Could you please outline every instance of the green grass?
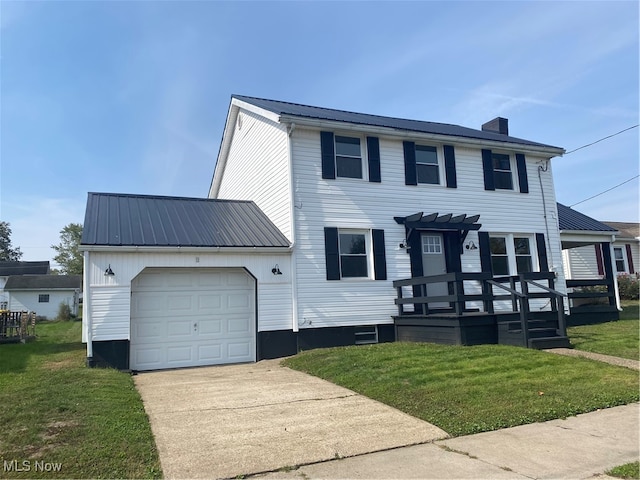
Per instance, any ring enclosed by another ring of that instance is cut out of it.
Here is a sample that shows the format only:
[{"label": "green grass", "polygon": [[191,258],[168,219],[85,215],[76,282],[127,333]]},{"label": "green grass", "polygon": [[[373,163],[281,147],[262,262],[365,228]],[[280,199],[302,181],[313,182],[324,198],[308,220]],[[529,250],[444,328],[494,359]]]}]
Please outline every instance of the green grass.
[{"label": "green grass", "polygon": [[640,334],[639,301],[623,301],[623,311],[620,316],[620,320],[598,324],[572,327],[567,329],[572,344],[576,349],[636,360],[640,359]]},{"label": "green grass", "polygon": [[616,467],[606,472],[608,475],[620,478],[627,479],[640,479],[640,462],[636,461],[636,462],[631,463]]},{"label": "green grass", "polygon": [[319,349],[301,353],[284,361],[284,365],[318,376],[391,406],[436,425],[455,436],[475,433],[541,421],[562,418],[594,410],[639,401],[639,381],[637,372],[581,358],[565,357],[541,351],[500,345],[487,345],[472,347],[461,347],[419,343],[404,343],[398,342],[366,346]]},{"label": "green grass", "polygon": [[[81,322],[45,322],[37,325],[37,341],[25,344],[0,344],[0,459],[0,477],[23,478],[158,478],[162,475],[157,452],[146,414],[130,375],[111,369],[88,369],[84,363],[86,351],[80,340]],[[35,462],[60,463],[59,472],[36,471],[44,464]],[[7,462],[14,462],[24,471],[7,471]]]}]

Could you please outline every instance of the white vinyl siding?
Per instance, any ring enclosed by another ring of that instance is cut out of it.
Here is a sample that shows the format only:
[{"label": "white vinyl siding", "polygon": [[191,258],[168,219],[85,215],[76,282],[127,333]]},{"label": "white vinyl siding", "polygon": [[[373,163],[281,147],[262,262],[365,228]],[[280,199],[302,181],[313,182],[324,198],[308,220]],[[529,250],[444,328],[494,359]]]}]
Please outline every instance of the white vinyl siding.
[{"label": "white vinyl siding", "polygon": [[597,279],[601,277],[598,271],[596,251],[594,245],[588,245],[569,249],[563,251],[563,257],[570,273],[569,279]]},{"label": "white vinyl siding", "polygon": [[[177,267],[196,268],[223,267],[244,268],[257,279],[258,331],[285,330],[292,330],[292,303],[290,254],[224,253],[179,253],[158,251],[159,253],[135,252],[117,253],[89,252],[89,264],[85,266],[85,274],[88,287],[84,294],[90,307],[89,312],[93,340],[130,340],[131,283],[146,267]],[[104,270],[109,263],[115,276],[104,276]],[[283,275],[273,275],[271,271],[277,263]],[[87,338],[84,330],[83,339]],[[88,324],[84,321],[83,328]]]},{"label": "white vinyl siding", "polygon": [[240,110],[233,135],[233,141],[230,148],[217,198],[254,201],[257,205],[289,240],[291,240],[291,228],[290,195],[288,157],[288,138],[285,127],[248,111]]},{"label": "white vinyl siding", "polygon": [[[14,291],[6,292],[8,299],[8,309],[12,311],[34,311],[38,317],[45,317],[49,320],[53,320],[57,317],[60,304],[63,303],[69,305],[73,313],[75,292],[72,290],[62,290],[58,291],[54,290],[45,291],[29,290],[20,291],[19,289]],[[48,295],[48,302],[40,302],[40,295]]]},{"label": "white vinyl siding", "polygon": [[[542,175],[547,212],[549,236],[546,231],[540,186],[538,182],[530,182],[528,196],[510,190],[484,191],[481,148],[455,147],[457,188],[432,190],[405,185],[403,146],[402,139],[380,137],[381,183],[339,182],[321,179],[321,156],[318,130],[297,128],[292,135],[297,249],[296,260],[299,325],[303,328],[381,323],[392,323],[392,316],[398,314],[394,302],[396,294],[391,281],[411,276],[409,257],[406,250],[398,247],[405,239],[405,228],[394,221],[393,216],[405,216],[420,212],[428,213],[479,214],[483,231],[522,234],[545,233],[549,266],[558,273],[557,289],[565,291],[556,206],[551,166]],[[384,229],[388,281],[332,282],[326,280],[324,229],[328,225],[346,225],[355,229]],[[463,272],[481,272],[479,250],[464,250],[461,260]],[[528,178],[537,178],[538,162],[545,159],[527,154]],[[471,232],[466,239],[478,245],[477,232]]]}]

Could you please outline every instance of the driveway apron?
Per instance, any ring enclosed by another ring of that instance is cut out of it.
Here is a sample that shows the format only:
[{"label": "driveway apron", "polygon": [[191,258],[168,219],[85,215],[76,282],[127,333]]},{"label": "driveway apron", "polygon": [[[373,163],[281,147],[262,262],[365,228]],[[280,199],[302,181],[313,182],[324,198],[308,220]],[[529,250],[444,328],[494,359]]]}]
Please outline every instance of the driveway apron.
[{"label": "driveway apron", "polygon": [[446,432],[428,423],[326,381],[280,366],[278,360],[268,360],[256,363],[152,372],[139,374],[134,377],[136,386],[142,397],[156,441],[165,478],[229,478],[351,456],[446,438]]}]

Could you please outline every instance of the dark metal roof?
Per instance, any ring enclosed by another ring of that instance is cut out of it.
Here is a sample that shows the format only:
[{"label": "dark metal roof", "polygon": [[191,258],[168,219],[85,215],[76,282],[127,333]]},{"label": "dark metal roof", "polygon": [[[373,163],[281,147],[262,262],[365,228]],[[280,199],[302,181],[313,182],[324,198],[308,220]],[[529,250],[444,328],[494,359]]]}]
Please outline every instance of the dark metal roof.
[{"label": "dark metal roof", "polygon": [[618,239],[624,238],[631,239],[640,238],[640,223],[624,222],[610,222],[606,221],[605,224],[611,227],[620,232],[618,236],[617,235]]},{"label": "dark metal roof", "polygon": [[82,285],[82,276],[78,275],[23,275],[19,276],[12,276],[8,278],[5,286],[5,290],[49,290],[60,289],[71,290],[80,289]]},{"label": "dark metal roof", "polygon": [[29,275],[48,274],[50,266],[49,261],[0,261],[0,276],[25,275]]},{"label": "dark metal roof", "polygon": [[288,247],[289,243],[287,239],[258,207],[254,202],[175,197],[98,193],[89,193],[88,198],[81,245],[196,247]]},{"label": "dark metal roof", "polygon": [[457,125],[405,119],[351,112],[333,109],[310,106],[293,103],[258,98],[238,95],[232,95],[232,97],[279,115],[284,115],[365,125],[390,128],[400,130],[442,135],[511,143],[548,148],[561,149],[561,148],[493,132],[478,130]]},{"label": "dark metal roof", "polygon": [[585,231],[608,232],[615,232],[616,229],[609,226],[590,217],[559,203],[557,203],[558,214],[560,231]]}]

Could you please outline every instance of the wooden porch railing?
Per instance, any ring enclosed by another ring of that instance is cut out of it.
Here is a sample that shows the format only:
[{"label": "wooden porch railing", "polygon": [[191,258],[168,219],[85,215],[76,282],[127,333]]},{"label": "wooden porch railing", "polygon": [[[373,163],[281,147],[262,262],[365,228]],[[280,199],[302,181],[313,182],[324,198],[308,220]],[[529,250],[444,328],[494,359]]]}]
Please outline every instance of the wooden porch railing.
[{"label": "wooden porch railing", "polygon": [[0,310],[0,342],[22,341],[35,336],[36,313],[24,311],[18,312],[14,311]]},{"label": "wooden porch railing", "polygon": [[610,306],[616,306],[616,301],[614,283],[612,279],[589,279],[587,280],[566,280],[566,284],[568,288],[577,288],[581,290],[568,293],[568,297],[570,300],[579,299],[585,299],[592,300],[594,304],[600,299],[605,298],[607,302]]},{"label": "wooden porch railing", "polygon": [[[395,302],[398,307],[398,315],[428,315],[444,311],[428,306],[434,303],[449,303],[452,312],[461,317],[469,312],[466,307],[466,302],[482,302],[484,313],[495,314],[494,302],[511,300],[511,313],[519,313],[525,344],[528,343],[529,322],[531,310],[529,301],[533,299],[548,299],[552,310],[557,313],[558,323],[557,335],[566,336],[566,324],[564,316],[564,294],[555,289],[555,274],[548,272],[530,272],[515,276],[495,277],[488,273],[449,273],[441,275],[413,278],[394,281],[393,285],[398,292]],[[427,294],[427,286],[437,283],[446,283],[450,295],[431,296]],[[474,282],[480,285],[479,294],[464,294],[464,282]],[[404,296],[403,287],[411,287],[413,293],[411,297]],[[404,305],[414,305],[414,312],[405,312]],[[495,294],[494,289],[502,290],[507,293]],[[548,285],[542,285],[539,281],[546,281]],[[531,291],[533,286],[539,291]]]}]

